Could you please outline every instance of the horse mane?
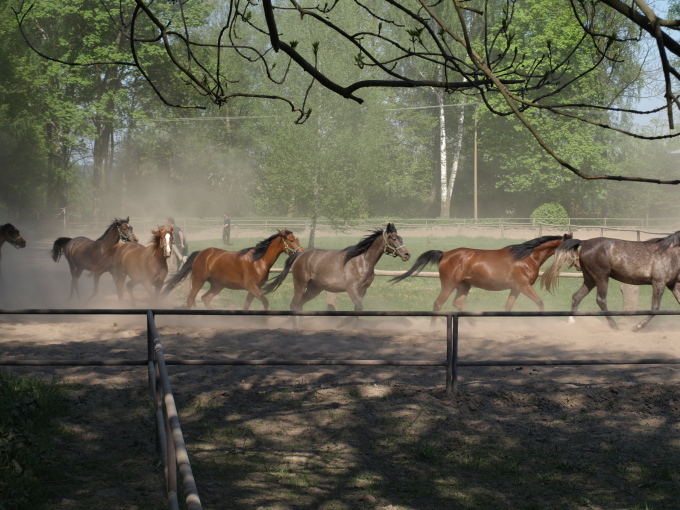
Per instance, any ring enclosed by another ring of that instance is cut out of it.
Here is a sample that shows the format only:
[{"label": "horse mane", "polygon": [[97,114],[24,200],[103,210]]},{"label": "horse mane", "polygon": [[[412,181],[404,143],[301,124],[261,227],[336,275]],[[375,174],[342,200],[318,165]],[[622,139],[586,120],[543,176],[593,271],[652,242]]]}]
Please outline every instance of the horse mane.
[{"label": "horse mane", "polygon": [[10,229],[11,228],[13,228],[13,226],[11,223],[7,223],[1,226],[0,227],[0,231],[4,231],[3,232]]},{"label": "horse mane", "polygon": [[356,244],[348,247],[347,247],[341,251],[345,253],[344,261],[343,264],[347,264],[351,259],[367,252],[370,247],[377,238],[383,234],[383,229],[377,229],[363,238]]},{"label": "horse mane", "polygon": [[[272,242],[281,235],[277,231],[277,233],[264,240],[259,242],[255,247],[251,247],[240,250],[238,253],[239,256],[242,256],[254,250],[252,253],[253,262],[259,260],[264,256]],[[286,236],[292,233],[292,232],[286,229],[284,233]]]},{"label": "horse mane", "polygon": [[107,228],[103,234],[96,240],[98,241],[103,241],[113,228],[117,228],[118,227],[124,223],[129,222],[129,217],[126,219],[120,219],[116,218]]},{"label": "horse mane", "polygon": [[543,244],[550,241],[563,239],[563,236],[544,236],[516,245],[509,245],[509,252],[515,261],[520,260],[530,255],[534,250],[534,249]]},{"label": "horse mane", "polygon": [[658,244],[659,249],[662,251],[675,247],[680,246],[680,230],[664,238],[655,238],[647,240],[642,243],[647,244]]}]

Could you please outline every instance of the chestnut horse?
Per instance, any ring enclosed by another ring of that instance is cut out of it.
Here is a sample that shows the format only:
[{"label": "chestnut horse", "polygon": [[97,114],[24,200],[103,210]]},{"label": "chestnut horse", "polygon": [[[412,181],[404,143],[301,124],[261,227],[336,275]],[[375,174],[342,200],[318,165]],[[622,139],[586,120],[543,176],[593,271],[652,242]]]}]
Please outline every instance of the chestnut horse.
[{"label": "chestnut horse", "polygon": [[93,270],[94,277],[108,271],[112,273],[116,286],[119,300],[123,300],[123,288],[126,278],[130,278],[126,285],[131,299],[134,305],[133,287],[141,283],[145,288],[153,302],[157,302],[162,287],[168,272],[167,259],[172,255],[173,233],[173,228],[159,225],[158,230],[153,230],[149,245],[145,247],[136,243],[119,243],[110,248],[107,257],[103,258]]},{"label": "chestnut horse", "polygon": [[[412,268],[389,281],[397,282],[419,273],[427,264],[438,263],[441,291],[434,303],[433,311],[439,311],[453,291],[457,291],[452,305],[460,311],[464,311],[464,302],[472,286],[491,291],[511,290],[504,311],[510,311],[514,305],[517,297],[521,292],[536,303],[540,311],[544,311],[544,304],[533,288],[541,266],[555,251],[559,245],[573,236],[566,234],[562,236],[544,236],[516,245],[512,245],[496,250],[460,248],[445,252],[434,250],[425,252],[417,259]],[[432,323],[436,320],[433,316]]]},{"label": "chestnut horse", "polygon": [[[63,254],[68,262],[72,278],[69,299],[73,296],[74,291],[80,299],[78,280],[84,270],[92,270],[104,259],[110,256],[109,249],[120,241],[137,243],[137,238],[134,234],[128,218],[124,219],[115,219],[98,239],[94,241],[88,238],[81,236],[73,238],[61,237],[54,242],[51,254],[53,261],[58,262]],[[91,299],[97,294],[99,281],[101,274],[95,275],[93,292],[89,299]]]},{"label": "chestnut horse", "polygon": [[[652,310],[658,310],[664,289],[668,288],[673,294],[676,300],[680,303],[680,230],[664,238],[656,238],[641,242],[621,240],[601,237],[583,241],[575,239],[566,242],[556,250],[554,261],[541,278],[541,284],[550,292],[557,284],[559,273],[565,265],[579,265],[583,275],[583,285],[573,294],[571,310],[576,311],[581,301],[593,288],[597,287],[596,302],[602,311],[608,311],[606,299],[609,277],[629,285],[652,285]],[[650,315],[634,327],[633,331],[638,331],[646,326],[653,317]],[[619,329],[613,318],[606,316],[607,321],[612,329]]]},{"label": "chestnut horse", "polygon": [[[7,242],[11,245],[18,249],[26,247],[26,241],[21,235],[18,229],[16,229],[10,222],[0,226],[0,249],[5,242]],[[0,262],[2,258],[1,250],[0,253]],[[1,270],[0,275],[1,277]]]},{"label": "chestnut horse", "polygon": [[289,230],[279,230],[277,233],[260,242],[256,246],[237,251],[228,251],[216,248],[209,248],[192,253],[179,271],[168,282],[163,291],[163,297],[192,273],[192,287],[186,302],[187,310],[195,305],[196,296],[206,281],[210,283],[210,289],[200,297],[207,309],[211,309],[211,300],[224,288],[248,291],[243,309],[248,310],[254,298],[261,301],[266,311],[270,304],[260,288],[267,279],[271,268],[281,254],[285,252],[291,255],[303,250],[297,237]]},{"label": "chestnut horse", "polygon": [[363,310],[362,301],[375,276],[374,267],[384,253],[395,257],[400,256],[403,261],[410,259],[410,253],[404,244],[393,223],[388,223],[385,230],[378,229],[365,237],[358,243],[343,250],[327,250],[313,249],[289,258],[281,274],[263,287],[265,293],[271,292],[280,286],[291,269],[293,270],[294,295],[289,308],[294,311],[302,310],[303,305],[325,290],[332,293],[347,292],[354,304],[355,311]]}]

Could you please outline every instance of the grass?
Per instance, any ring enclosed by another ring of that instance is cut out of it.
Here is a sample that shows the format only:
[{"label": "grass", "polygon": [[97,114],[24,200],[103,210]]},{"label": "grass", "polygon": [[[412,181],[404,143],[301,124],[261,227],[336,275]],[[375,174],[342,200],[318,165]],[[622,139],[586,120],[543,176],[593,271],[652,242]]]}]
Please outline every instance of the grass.
[{"label": "grass", "polygon": [[[439,278],[416,277],[394,284],[389,282],[389,277],[377,276],[364,299],[364,309],[374,311],[430,311],[440,290]],[[528,239],[507,239],[476,237],[451,237],[439,238],[428,237],[408,237],[404,240],[412,255],[411,260],[405,263],[398,258],[383,256],[375,268],[381,270],[405,270],[411,267],[417,256],[428,250],[437,249],[445,251],[460,247],[495,249],[524,242]],[[555,294],[551,294],[540,288],[538,282],[534,287],[543,300],[547,311],[565,311],[571,308],[571,296],[582,284],[581,278],[562,278]],[[492,311],[503,310],[509,291],[491,292],[473,288],[466,299],[465,306],[467,311]],[[276,291],[268,296],[271,310],[288,310],[293,291],[292,280],[290,276]],[[214,308],[241,308],[247,292],[224,290],[213,301]],[[358,241],[348,237],[319,237],[316,241],[316,247],[326,249],[342,249]],[[623,310],[623,305],[619,282],[611,280],[608,301],[610,310]],[[230,250],[238,250],[256,245],[262,238],[233,238]],[[525,296],[519,295],[513,311],[537,311],[536,305]],[[639,309],[651,308],[651,286],[640,286]],[[599,311],[595,298],[596,293],[594,289],[581,303],[579,311]],[[324,293],[306,305],[305,310],[326,310],[326,299]],[[212,246],[223,248],[221,240],[194,242],[190,246],[192,251],[204,249]],[[676,310],[678,305],[670,292],[665,292],[661,304],[661,309]],[[353,310],[353,305],[347,294],[338,294],[337,298],[339,310]],[[444,306],[443,311],[452,310],[453,294]],[[282,255],[273,267],[282,267],[287,258]],[[261,306],[257,300],[251,306],[258,310]],[[425,271],[436,271],[436,267],[429,267]],[[544,265],[544,269],[552,262],[552,258]]]},{"label": "grass", "polygon": [[58,428],[55,421],[66,412],[67,406],[62,385],[43,381],[32,377],[21,377],[0,373],[0,509],[5,510],[31,508],[37,508],[45,497],[44,486],[45,479],[53,477],[54,466],[58,460],[53,448],[55,435]]}]

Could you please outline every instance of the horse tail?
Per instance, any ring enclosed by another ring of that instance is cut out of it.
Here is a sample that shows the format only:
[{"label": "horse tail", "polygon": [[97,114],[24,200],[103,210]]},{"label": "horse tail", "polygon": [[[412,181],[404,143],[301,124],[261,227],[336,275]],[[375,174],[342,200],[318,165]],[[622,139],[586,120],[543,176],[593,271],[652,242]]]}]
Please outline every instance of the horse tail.
[{"label": "horse tail", "polygon": [[298,251],[290,256],[286,261],[281,273],[275,278],[270,280],[259,289],[265,294],[267,294],[275,290],[282,284],[290,270],[293,264],[299,255],[305,252],[300,252]]},{"label": "horse tail", "polygon": [[61,237],[56,239],[53,245],[51,252],[51,256],[54,262],[58,262],[64,252],[65,247],[67,243],[73,238]]},{"label": "horse tail", "polygon": [[436,263],[438,266],[443,256],[443,252],[439,250],[430,250],[420,255],[412,267],[401,275],[394,277],[388,281],[395,283],[401,281],[410,276],[418,274],[424,268],[428,265]]},{"label": "horse tail", "polygon": [[540,285],[548,291],[552,292],[557,288],[559,281],[559,275],[565,265],[572,266],[577,257],[577,253],[582,241],[577,239],[568,239],[559,245],[555,252],[553,262],[544,272],[540,278]]},{"label": "horse tail", "polygon": [[192,271],[193,263],[200,251],[192,252],[186,261],[176,274],[174,274],[166,284],[160,296],[164,297],[168,295],[177,285],[187,278]]}]

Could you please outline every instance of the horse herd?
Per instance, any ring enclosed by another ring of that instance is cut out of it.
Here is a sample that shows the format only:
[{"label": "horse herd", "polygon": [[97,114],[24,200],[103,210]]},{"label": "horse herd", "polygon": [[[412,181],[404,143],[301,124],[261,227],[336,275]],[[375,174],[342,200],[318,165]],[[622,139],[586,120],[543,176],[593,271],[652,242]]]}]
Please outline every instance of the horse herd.
[{"label": "horse herd", "polygon": [[[191,288],[186,301],[186,309],[194,306],[198,292],[207,281],[211,286],[200,298],[208,309],[213,298],[225,288],[248,291],[243,309],[248,309],[255,298],[261,301],[266,311],[270,307],[266,295],[279,287],[291,272],[295,291],[289,309],[297,311],[323,291],[335,293],[346,292],[353,302],[355,311],[362,311],[362,301],[375,276],[374,268],[384,253],[408,262],[410,253],[393,223],[388,223],[384,229],[377,229],[343,250],[303,249],[297,237],[289,229],[280,230],[255,246],[237,251],[208,248],[191,254],[177,272],[166,281],[168,270],[167,260],[172,252],[173,228],[159,225],[147,246],[140,245],[127,218],[114,220],[97,240],[61,237],[54,241],[50,255],[56,263],[64,256],[68,262],[72,278],[69,299],[75,294],[79,297],[78,279],[86,269],[95,277],[92,297],[97,294],[99,279],[104,272],[111,272],[120,300],[126,285],[134,304],[133,287],[142,284],[154,302],[167,295],[179,284],[191,275]],[[473,286],[490,291],[511,290],[504,309],[510,312],[519,293],[525,294],[543,311],[543,302],[533,288],[542,265],[554,254],[554,260],[541,277],[541,285],[549,291],[555,290],[560,272],[566,267],[574,266],[583,273],[583,284],[572,296],[572,312],[576,311],[581,301],[593,288],[597,286],[597,303],[603,312],[608,310],[606,300],[609,278],[628,284],[652,286],[652,310],[658,310],[664,289],[668,288],[680,304],[680,230],[668,236],[640,242],[600,237],[587,240],[573,239],[573,235],[545,236],[495,250],[459,248],[448,251],[430,250],[420,255],[410,269],[391,280],[394,284],[416,274],[430,264],[438,265],[441,290],[434,303],[433,311],[439,311],[455,289],[453,307],[464,312],[464,300]],[[0,227],[0,249],[5,242],[17,248],[25,248],[26,242],[14,226],[8,223]],[[270,270],[283,252],[289,256],[278,277],[269,279]],[[648,316],[633,329],[639,330],[646,326],[653,316]],[[618,329],[614,319],[607,317],[610,327]]]}]

